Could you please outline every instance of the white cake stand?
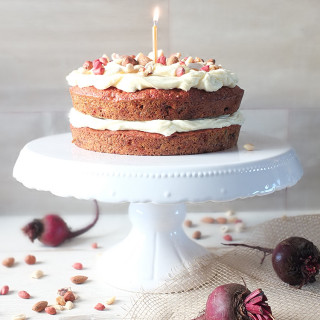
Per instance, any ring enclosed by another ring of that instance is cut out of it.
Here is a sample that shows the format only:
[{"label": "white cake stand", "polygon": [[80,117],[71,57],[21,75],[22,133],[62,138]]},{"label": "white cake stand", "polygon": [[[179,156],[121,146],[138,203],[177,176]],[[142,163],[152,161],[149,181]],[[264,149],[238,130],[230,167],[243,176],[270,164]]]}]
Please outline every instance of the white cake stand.
[{"label": "white cake stand", "polygon": [[[98,263],[98,273],[110,284],[122,289],[137,291],[141,289],[148,290],[157,287],[167,279],[173,268],[177,270],[186,266],[194,259],[208,254],[207,250],[186,236],[181,225],[186,216],[185,202],[226,201],[258,195],[264,195],[294,185],[302,177],[302,169],[294,150],[285,143],[271,138],[248,133],[241,133],[238,144],[240,147],[222,152],[198,155],[153,157],[113,155],[92,152],[81,149],[72,144],[71,134],[63,134],[41,138],[28,143],[22,150],[14,167],[13,176],[27,187],[51,192],[56,195],[66,197],[71,196],[81,199],[95,199],[99,201],[116,203],[123,202],[130,202],[129,217],[132,223],[131,232],[124,240],[103,254]],[[255,144],[255,150],[251,152],[243,149],[242,145],[249,142]]]}]

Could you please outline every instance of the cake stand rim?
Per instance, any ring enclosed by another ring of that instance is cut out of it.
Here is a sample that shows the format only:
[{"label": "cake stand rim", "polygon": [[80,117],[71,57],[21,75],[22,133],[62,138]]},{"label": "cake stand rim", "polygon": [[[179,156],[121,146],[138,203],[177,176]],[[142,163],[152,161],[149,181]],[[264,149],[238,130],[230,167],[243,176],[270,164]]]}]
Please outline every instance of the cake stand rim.
[{"label": "cake stand rim", "polygon": [[[95,199],[99,201],[115,203],[128,202],[145,202],[164,203],[185,202],[228,201],[271,193],[292,186],[298,182],[303,175],[303,171],[294,149],[280,140],[261,137],[268,140],[269,145],[275,143],[275,149],[268,153],[267,160],[263,148],[250,152],[237,148],[226,152],[189,156],[154,157],[136,156],[107,155],[81,149],[72,144],[70,132],[36,139],[26,144],[20,153],[13,170],[13,176],[27,187],[39,190],[48,191],[59,196],[83,199]],[[251,184],[258,183],[259,178],[270,180],[268,176],[275,175],[265,186],[259,186],[259,192],[240,192],[234,191],[225,193],[234,181],[243,187],[246,180]],[[45,167],[40,175],[36,173],[44,162],[48,168],[57,166],[59,175],[66,175],[66,180],[77,178],[75,184],[69,183],[68,188],[62,188]],[[181,191],[178,196],[176,190],[191,182],[197,188],[203,184],[213,188],[220,187],[220,191],[211,194],[207,192],[202,193],[195,189],[196,196],[188,189],[185,197]],[[131,196],[132,188],[125,188],[122,193],[120,186],[124,184],[135,184],[138,188],[146,189],[156,185],[156,191],[142,196],[137,190]],[[49,140],[58,141],[59,146],[67,155],[67,159],[60,156],[55,158],[51,155]],[[93,191],[82,190],[78,185],[79,181],[79,177],[94,185],[94,181],[100,182]],[[248,141],[251,133],[243,133],[239,136]],[[41,151],[41,144],[46,144],[49,149],[45,152]],[[220,163],[228,158],[231,163],[224,166]],[[184,159],[186,164],[177,166],[178,161]],[[275,182],[277,179],[276,175],[281,175],[280,183]],[[209,162],[213,160],[220,160],[216,163]],[[105,159],[112,159],[111,164]],[[65,145],[60,145],[61,139]],[[123,164],[118,160],[125,160]],[[170,188],[165,186],[171,184]],[[127,161],[132,162],[128,165]],[[42,176],[47,175],[46,179]]]}]

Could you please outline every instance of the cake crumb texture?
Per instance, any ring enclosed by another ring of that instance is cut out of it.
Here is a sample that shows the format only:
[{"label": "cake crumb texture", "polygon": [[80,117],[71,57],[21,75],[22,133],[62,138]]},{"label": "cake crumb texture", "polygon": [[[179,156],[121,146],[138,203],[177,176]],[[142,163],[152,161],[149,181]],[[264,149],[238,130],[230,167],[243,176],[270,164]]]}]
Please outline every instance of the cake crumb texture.
[{"label": "cake crumb texture", "polygon": [[227,127],[215,129],[208,129],[179,133],[175,133],[168,137],[155,133],[149,133],[132,130],[123,131],[95,130],[86,127],[82,128],[76,128],[70,125],[74,144],[81,148],[97,152],[117,154],[128,155],[154,156],[179,155],[186,155],[215,152],[232,148],[236,145],[238,139],[241,125],[234,125]]}]

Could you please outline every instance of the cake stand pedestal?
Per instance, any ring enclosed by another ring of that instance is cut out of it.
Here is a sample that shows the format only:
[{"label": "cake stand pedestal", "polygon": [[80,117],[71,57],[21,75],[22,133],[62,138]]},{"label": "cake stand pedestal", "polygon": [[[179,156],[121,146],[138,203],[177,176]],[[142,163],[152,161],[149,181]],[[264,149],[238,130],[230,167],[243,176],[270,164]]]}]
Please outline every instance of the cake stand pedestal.
[{"label": "cake stand pedestal", "polygon": [[27,187],[50,192],[56,195],[66,197],[71,196],[81,199],[94,199],[98,201],[115,203],[130,202],[129,217],[132,223],[132,228],[129,234],[123,241],[104,253],[97,263],[97,272],[108,283],[118,288],[136,291],[142,289],[146,290],[153,289],[164,282],[172,271],[186,266],[195,258],[207,255],[208,251],[185,235],[182,226],[186,213],[185,202],[220,201],[228,201],[236,199],[268,194],[294,185],[302,177],[302,169],[294,150],[285,143],[268,137],[242,132],[239,138],[238,146],[249,142],[257,146],[253,152],[235,148],[222,152],[196,155],[151,157],[104,154],[83,150],[72,144],[71,134],[63,134],[41,138],[28,143],[21,151],[14,168],[13,176]]}]

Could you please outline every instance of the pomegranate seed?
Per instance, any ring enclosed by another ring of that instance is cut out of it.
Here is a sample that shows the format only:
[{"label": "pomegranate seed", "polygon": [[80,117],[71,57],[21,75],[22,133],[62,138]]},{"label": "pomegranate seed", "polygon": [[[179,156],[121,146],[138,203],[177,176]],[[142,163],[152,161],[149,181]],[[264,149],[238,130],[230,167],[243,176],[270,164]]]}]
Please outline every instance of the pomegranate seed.
[{"label": "pomegranate seed", "polygon": [[209,65],[205,65],[207,66],[203,66],[200,70],[207,72],[211,69],[210,68]]},{"label": "pomegranate seed", "polygon": [[223,236],[223,239],[226,241],[232,241],[233,240],[231,235],[229,234],[227,234]]},{"label": "pomegranate seed", "polygon": [[105,70],[103,66],[104,65],[99,66],[101,67],[95,68],[91,71],[96,75],[103,75]]},{"label": "pomegranate seed", "polygon": [[19,297],[23,299],[29,299],[30,298],[30,294],[28,292],[24,291],[19,291],[18,294]]},{"label": "pomegranate seed", "polygon": [[83,269],[83,265],[81,263],[77,262],[78,263],[74,263],[73,266],[74,269],[81,270]]},{"label": "pomegranate seed", "polygon": [[166,65],[166,57],[165,56],[161,56],[157,59],[157,63],[159,63],[165,65]]},{"label": "pomegranate seed", "polygon": [[56,310],[53,306],[49,306],[45,308],[45,311],[47,314],[54,315],[56,314]]},{"label": "pomegranate seed", "polygon": [[176,71],[176,76],[180,77],[181,76],[185,74],[185,69],[181,66],[177,68]]},{"label": "pomegranate seed", "polygon": [[95,59],[93,62],[93,68],[96,69],[102,66],[102,62],[98,59]]},{"label": "pomegranate seed", "polygon": [[83,65],[83,68],[87,70],[91,70],[93,66],[93,63],[90,61],[85,61]]},{"label": "pomegranate seed", "polygon": [[2,287],[0,291],[1,296],[2,295],[6,295],[9,291],[9,286],[6,285]]},{"label": "pomegranate seed", "polygon": [[98,244],[95,242],[91,244],[91,246],[93,249],[97,249],[98,248]]},{"label": "pomegranate seed", "polygon": [[101,311],[105,309],[105,307],[102,303],[98,303],[94,308],[97,310]]}]

